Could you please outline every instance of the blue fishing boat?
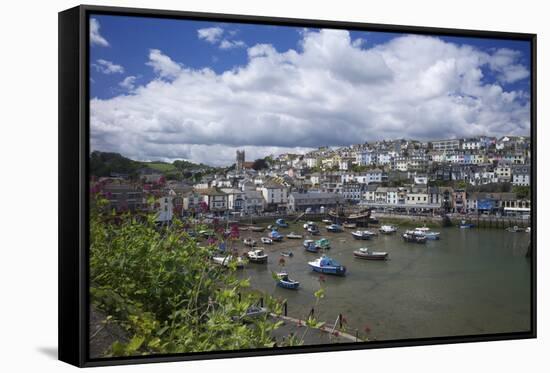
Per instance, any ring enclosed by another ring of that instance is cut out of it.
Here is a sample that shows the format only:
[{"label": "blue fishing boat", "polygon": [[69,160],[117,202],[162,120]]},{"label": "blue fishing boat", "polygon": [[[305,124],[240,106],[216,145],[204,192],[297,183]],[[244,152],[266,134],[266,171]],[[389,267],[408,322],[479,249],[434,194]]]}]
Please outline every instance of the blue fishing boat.
[{"label": "blue fishing boat", "polygon": [[313,271],[328,274],[338,275],[343,276],[346,272],[346,268],[336,261],[327,256],[324,255],[319,258],[311,262],[308,262],[308,264],[312,269]]},{"label": "blue fishing boat", "polygon": [[337,233],[342,232],[343,230],[342,226],[337,224],[331,224],[326,227],[326,230],[330,232]]},{"label": "blue fishing boat", "polygon": [[276,220],[275,224],[279,227],[283,228],[287,228],[289,226],[288,223],[286,223],[284,219],[280,218]]},{"label": "blue fishing boat", "polygon": [[272,230],[268,235],[271,240],[274,241],[282,241],[284,236],[281,234],[276,230]]},{"label": "blue fishing boat", "polygon": [[470,223],[466,223],[466,221],[462,220],[460,224],[459,223],[459,228],[463,229],[474,228],[475,226],[475,225]]},{"label": "blue fishing boat", "polygon": [[304,242],[303,244],[306,250],[307,251],[315,253],[317,253],[319,249],[316,244],[314,240],[304,240]]},{"label": "blue fishing boat", "polygon": [[286,272],[281,272],[276,274],[277,280],[277,285],[280,287],[287,289],[296,289],[298,288],[300,284],[298,281],[292,280]]}]

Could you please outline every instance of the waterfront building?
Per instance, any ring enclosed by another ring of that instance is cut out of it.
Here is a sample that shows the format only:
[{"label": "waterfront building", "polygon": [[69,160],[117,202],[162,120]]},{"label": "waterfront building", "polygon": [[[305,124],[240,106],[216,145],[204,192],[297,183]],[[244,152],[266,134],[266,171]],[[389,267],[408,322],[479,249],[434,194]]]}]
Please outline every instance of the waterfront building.
[{"label": "waterfront building", "polygon": [[225,212],[228,208],[228,198],[227,194],[217,188],[209,188],[207,189],[199,189],[196,191],[202,195],[202,201],[206,203],[208,207],[209,211],[216,213],[221,213]]},{"label": "waterfront building", "polygon": [[334,208],[343,203],[343,199],[341,194],[321,192],[310,192],[296,192],[290,193],[288,207],[290,211],[306,211],[319,212],[323,209],[329,209]]}]

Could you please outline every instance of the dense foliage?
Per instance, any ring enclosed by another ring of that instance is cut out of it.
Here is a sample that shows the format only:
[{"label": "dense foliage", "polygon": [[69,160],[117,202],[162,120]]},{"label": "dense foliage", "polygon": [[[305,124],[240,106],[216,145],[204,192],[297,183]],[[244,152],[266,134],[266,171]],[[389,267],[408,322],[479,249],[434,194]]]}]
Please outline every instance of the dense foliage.
[{"label": "dense foliage", "polygon": [[[275,343],[270,333],[280,325],[265,315],[261,317],[248,320],[242,319],[246,312],[258,299],[250,295],[238,295],[248,287],[248,281],[236,278],[234,267],[226,268],[213,265],[209,258],[216,249],[211,245],[202,246],[185,232],[183,222],[176,222],[170,227],[157,228],[152,217],[116,216],[104,210],[104,201],[99,200],[91,214],[90,279],[92,304],[108,316],[107,320],[123,327],[128,333],[128,340],[115,342],[107,354],[114,356],[241,349],[271,347]],[[281,304],[267,297],[266,302],[271,312],[280,313],[282,309]],[[291,337],[286,343],[296,343]]]}]

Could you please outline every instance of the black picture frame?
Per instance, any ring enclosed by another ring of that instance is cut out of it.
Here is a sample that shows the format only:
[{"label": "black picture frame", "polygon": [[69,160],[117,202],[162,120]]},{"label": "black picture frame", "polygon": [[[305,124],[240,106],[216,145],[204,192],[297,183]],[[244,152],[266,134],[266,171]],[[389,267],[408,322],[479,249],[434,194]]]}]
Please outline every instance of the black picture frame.
[{"label": "black picture frame", "polygon": [[[58,250],[59,272],[59,334],[59,360],[81,367],[192,360],[290,354],[425,345],[536,338],[536,301],[537,254],[536,233],[537,226],[536,185],[536,118],[537,107],[536,70],[536,34],[453,29],[349,22],[223,14],[81,5],[59,13],[59,71],[59,124],[59,245]],[[90,14],[115,15],[213,21],[340,29],[376,31],[515,40],[528,41],[531,46],[531,194],[532,198],[531,313],[531,330],[526,332],[448,337],[409,339],[405,340],[279,348],[146,356],[126,358],[91,359],[88,355],[89,316],[88,285],[89,199],[88,161],[89,147],[89,60],[88,19]]]}]

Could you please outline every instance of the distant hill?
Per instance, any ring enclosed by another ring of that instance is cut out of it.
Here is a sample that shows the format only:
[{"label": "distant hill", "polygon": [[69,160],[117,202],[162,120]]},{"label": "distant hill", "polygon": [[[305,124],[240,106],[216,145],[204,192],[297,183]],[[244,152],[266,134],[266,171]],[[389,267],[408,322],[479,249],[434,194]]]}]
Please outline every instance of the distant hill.
[{"label": "distant hill", "polygon": [[159,161],[145,162],[132,160],[117,153],[94,151],[90,156],[90,174],[99,177],[107,177],[116,174],[124,174],[128,175],[132,178],[137,178],[141,169],[148,168],[159,172],[165,175],[169,179],[181,179],[193,176],[198,173],[205,174],[217,171],[217,169],[213,167],[201,164],[198,164],[183,160],[177,160],[172,163]]}]

